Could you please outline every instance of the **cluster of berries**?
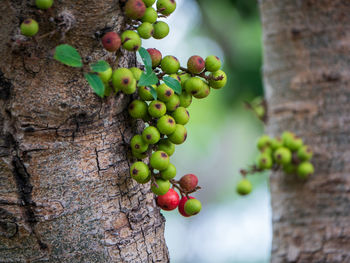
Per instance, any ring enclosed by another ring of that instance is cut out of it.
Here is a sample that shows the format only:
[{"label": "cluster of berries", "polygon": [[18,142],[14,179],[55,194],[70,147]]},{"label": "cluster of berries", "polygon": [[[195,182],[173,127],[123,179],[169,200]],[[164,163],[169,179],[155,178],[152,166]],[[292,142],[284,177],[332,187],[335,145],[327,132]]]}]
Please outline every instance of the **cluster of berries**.
[{"label": "cluster of berries", "polygon": [[[269,169],[275,170],[282,169],[287,174],[296,174],[300,179],[305,180],[314,173],[314,167],[310,161],[313,155],[313,153],[309,146],[305,145],[302,139],[293,133],[288,131],[284,131],[281,136],[282,137],[272,138],[267,135],[263,135],[258,139],[257,146],[260,152],[259,156],[258,156],[256,165],[253,165],[250,170],[241,170],[241,173],[244,177],[248,174],[259,172],[262,172]],[[250,193],[252,189],[252,185],[248,179],[244,178],[237,184],[237,192],[242,195],[245,195]]]}]

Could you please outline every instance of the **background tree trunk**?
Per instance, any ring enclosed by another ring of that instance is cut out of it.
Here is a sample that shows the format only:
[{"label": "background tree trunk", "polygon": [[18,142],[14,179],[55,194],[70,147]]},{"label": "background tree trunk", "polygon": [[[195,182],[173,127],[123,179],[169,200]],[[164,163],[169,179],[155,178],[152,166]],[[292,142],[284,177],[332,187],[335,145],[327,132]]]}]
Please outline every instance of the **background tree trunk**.
[{"label": "background tree trunk", "polygon": [[[96,32],[108,27],[119,32],[125,24],[125,19],[121,12],[122,4],[117,1],[60,0],[55,2],[52,12],[42,12],[35,8],[32,1],[14,1],[6,0],[1,2],[0,9],[0,158],[0,262],[169,262],[168,253],[164,238],[164,220],[154,202],[154,196],[149,189],[149,184],[142,186],[129,178],[129,150],[127,144],[138,125],[128,117],[126,109],[129,97],[121,95],[102,100],[96,96],[83,78],[80,69],[69,68],[53,60],[54,48],[62,42],[75,46],[84,57],[93,61],[109,58],[115,67],[136,65],[135,53],[122,51],[119,59],[103,51],[100,41],[94,37]],[[71,13],[76,18],[71,29],[67,23],[60,26],[63,31],[70,29],[67,33],[39,39],[23,46],[17,46],[13,40],[21,38],[18,28],[23,19],[30,17],[36,19],[40,24],[39,36],[56,29],[55,22],[49,22],[49,17],[68,18]]]},{"label": "background tree trunk", "polygon": [[290,130],[301,136],[313,149],[315,153],[313,160],[316,172],[307,182],[300,182],[293,176],[287,176],[281,173],[274,173],[271,177],[271,197],[273,213],[273,231],[272,262],[350,262],[350,108],[350,61],[349,57],[350,51],[350,2],[343,0],[306,0],[302,1],[278,0],[261,0],[260,4],[264,35],[264,78],[270,110],[270,123],[267,131],[274,135],[278,135],[284,130]]}]

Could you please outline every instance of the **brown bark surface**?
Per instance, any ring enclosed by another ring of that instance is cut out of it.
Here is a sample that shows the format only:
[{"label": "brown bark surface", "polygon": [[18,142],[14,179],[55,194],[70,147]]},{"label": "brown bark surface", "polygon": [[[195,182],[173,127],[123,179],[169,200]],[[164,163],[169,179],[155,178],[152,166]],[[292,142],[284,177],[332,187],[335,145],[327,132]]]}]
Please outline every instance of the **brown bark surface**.
[{"label": "brown bark surface", "polygon": [[306,182],[301,182],[294,176],[287,176],[282,173],[274,173],[271,177],[271,198],[273,213],[273,229],[272,262],[350,262],[350,114],[350,30],[350,2],[345,0],[307,0],[303,1],[277,0],[260,0],[263,27],[264,57],[264,78],[270,110],[270,120],[268,131],[273,135],[279,135],[284,130],[291,130],[304,139],[314,149],[313,163],[315,167],[315,174]]},{"label": "brown bark surface", "polygon": [[[117,1],[107,0],[103,1],[69,0],[55,1],[53,11],[42,12],[35,8],[32,1],[16,1],[4,0],[0,6],[0,197],[0,262],[169,262],[168,253],[164,238],[164,220],[155,204],[149,185],[139,185],[129,177],[130,156],[127,144],[139,126],[129,118],[126,108],[130,98],[120,94],[107,99],[99,99],[88,85],[79,69],[69,68],[52,59],[55,46],[63,42],[75,46],[84,59],[95,61],[108,58],[115,66],[134,66],[136,61],[134,53],[122,51],[119,59],[103,50],[99,40],[94,36],[96,32],[108,27],[118,32],[125,24],[125,18],[121,12],[122,4]],[[36,19],[40,24],[39,36],[52,31],[60,21],[49,22],[50,17],[62,18],[63,13],[65,18],[74,15],[73,25],[64,24],[59,26],[66,34],[58,33],[53,36],[34,40],[20,46],[12,40],[21,39],[18,28],[22,20],[28,17]]]}]

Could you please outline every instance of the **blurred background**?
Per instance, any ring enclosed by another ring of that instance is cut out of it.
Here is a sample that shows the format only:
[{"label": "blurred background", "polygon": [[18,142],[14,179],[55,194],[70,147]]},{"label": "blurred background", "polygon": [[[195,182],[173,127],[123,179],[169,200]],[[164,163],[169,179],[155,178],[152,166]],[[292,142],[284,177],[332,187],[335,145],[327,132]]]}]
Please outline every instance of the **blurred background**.
[{"label": "blurred background", "polygon": [[260,174],[249,176],[254,188],[253,193],[243,198],[236,193],[235,188],[237,183],[241,178],[239,171],[255,161],[257,155],[256,140],[263,132],[263,125],[253,114],[244,108],[243,103],[263,94],[261,74],[262,53],[261,38],[261,28],[257,4],[257,0],[177,0],[177,9],[166,21],[170,27],[170,34],[163,40],[144,40],[143,44],[145,48],[153,47],[159,49],[163,55],[175,55],[180,61],[182,66],[186,66],[187,60],[191,55],[199,55],[204,58],[209,55],[217,55],[224,63],[224,70],[228,77],[228,84],[220,90],[212,90],[210,96],[202,100],[194,99],[192,105],[188,108],[191,118],[187,125],[188,135],[187,142],[179,146],[171,160],[177,168],[177,179],[187,173],[195,173],[199,178],[199,185],[203,188],[193,195],[200,200],[203,206],[200,214],[190,218],[184,218],[176,211],[162,212],[166,218],[166,239],[172,263],[187,263],[269,262],[269,258],[272,235],[270,203],[268,188],[268,174]]}]

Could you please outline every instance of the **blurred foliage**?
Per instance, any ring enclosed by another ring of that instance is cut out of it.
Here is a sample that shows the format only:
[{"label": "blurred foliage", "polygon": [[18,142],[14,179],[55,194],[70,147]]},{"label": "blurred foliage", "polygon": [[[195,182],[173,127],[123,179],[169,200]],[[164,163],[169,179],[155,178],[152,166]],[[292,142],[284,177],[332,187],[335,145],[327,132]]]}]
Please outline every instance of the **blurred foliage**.
[{"label": "blurred foliage", "polygon": [[202,14],[202,25],[198,34],[209,35],[220,45],[223,50],[225,55],[224,62],[224,69],[228,76],[228,83],[226,88],[222,89],[223,95],[228,105],[231,105],[246,100],[250,100],[255,97],[263,95],[263,90],[261,72],[262,56],[261,27],[258,10],[257,0],[223,0],[219,1],[205,0],[196,0],[199,6]]}]

